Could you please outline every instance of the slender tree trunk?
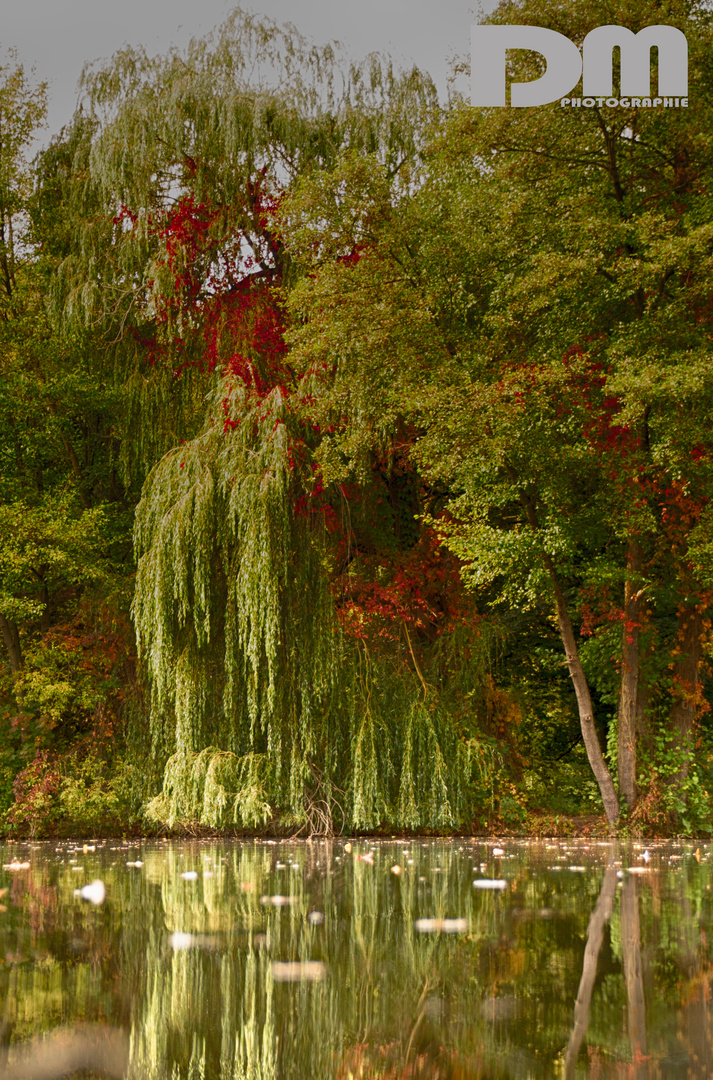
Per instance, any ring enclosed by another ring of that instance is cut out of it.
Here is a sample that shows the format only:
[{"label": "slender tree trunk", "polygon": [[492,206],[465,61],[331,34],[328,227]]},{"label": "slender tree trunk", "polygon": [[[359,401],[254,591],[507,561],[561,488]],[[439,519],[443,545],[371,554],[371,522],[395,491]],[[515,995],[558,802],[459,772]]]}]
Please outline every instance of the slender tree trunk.
[{"label": "slender tree trunk", "polygon": [[588,1028],[591,999],[597,972],[597,962],[602,943],[605,926],[611,916],[617,885],[617,871],[614,863],[608,862],[598,900],[589,920],[582,972],[574,1012],[574,1024],[565,1055],[564,1080],[573,1080],[578,1056]]},{"label": "slender tree trunk", "polygon": [[619,794],[631,811],[637,799],[636,784],[636,730],[639,672],[640,665],[639,648],[640,620],[642,604],[639,591],[642,565],[642,549],[638,540],[631,538],[627,557],[628,571],[625,585],[621,683],[618,716],[618,751],[617,755]]},{"label": "slender tree trunk", "polygon": [[13,675],[18,673],[23,667],[23,659],[17,624],[13,621],[0,614],[0,629],[6,649],[11,670]]},{"label": "slender tree trunk", "polygon": [[560,632],[564,646],[570,675],[573,683],[578,704],[581,731],[589,762],[599,787],[608,823],[612,827],[616,826],[619,815],[619,803],[610,772],[603,755],[596,730],[590,693],[586,677],[582,667],[571,622],[562,590],[554,566],[549,556],[545,556],[545,562],[554,586]]},{"label": "slender tree trunk", "polygon": [[670,725],[676,739],[676,746],[682,755],[682,766],[671,778],[671,784],[678,788],[680,798],[685,801],[685,789],[683,785],[687,779],[693,750],[693,731],[695,718],[702,636],[702,616],[698,607],[684,606],[679,610],[678,631],[678,655],[674,665],[674,699],[670,716]]},{"label": "slender tree trunk", "polygon": [[[565,650],[569,672],[573,683],[577,700],[581,731],[590,766],[599,786],[608,823],[612,829],[616,826],[619,816],[619,803],[610,772],[603,755],[596,730],[590,693],[586,677],[579,656],[575,637],[564,596],[552,558],[543,551],[543,561],[552,581],[556,601],[559,629]],[[519,490],[519,497],[530,526],[537,533],[539,526],[535,506],[530,496],[525,491]],[[508,473],[515,483],[519,479],[512,466],[506,465]]]},{"label": "slender tree trunk", "polygon": [[640,926],[636,876],[631,874],[626,876],[622,886],[621,901],[621,941],[624,973],[626,988],[629,1036],[635,1077],[639,1080],[645,1080],[648,1076],[646,1023],[640,937]]},{"label": "slender tree trunk", "polygon": [[40,626],[43,633],[45,633],[50,629],[51,623],[51,615],[49,603],[50,601],[50,594],[46,583],[43,579],[41,587],[41,599],[44,606],[40,619]]}]

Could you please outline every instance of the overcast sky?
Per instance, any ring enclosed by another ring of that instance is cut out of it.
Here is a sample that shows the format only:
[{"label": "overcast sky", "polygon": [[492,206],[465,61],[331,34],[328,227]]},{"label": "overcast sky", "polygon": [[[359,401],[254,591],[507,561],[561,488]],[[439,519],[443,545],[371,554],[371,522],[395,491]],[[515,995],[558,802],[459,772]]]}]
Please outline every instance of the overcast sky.
[{"label": "overcast sky", "polygon": [[[77,81],[84,62],[110,56],[124,44],[142,44],[150,53],[163,52],[172,44],[180,45],[215,28],[237,4],[224,0],[5,0],[0,28],[0,45],[16,49],[25,68],[36,67],[36,78],[50,82],[49,134],[58,131],[71,115],[76,101]],[[478,0],[244,0],[243,9],[295,24],[299,30],[319,43],[335,39],[341,41],[352,58],[359,58],[373,50],[387,51],[401,63],[415,63],[430,72],[444,94],[450,58],[468,56],[470,26],[477,18]],[[484,0],[486,10],[495,6],[494,0]]]}]

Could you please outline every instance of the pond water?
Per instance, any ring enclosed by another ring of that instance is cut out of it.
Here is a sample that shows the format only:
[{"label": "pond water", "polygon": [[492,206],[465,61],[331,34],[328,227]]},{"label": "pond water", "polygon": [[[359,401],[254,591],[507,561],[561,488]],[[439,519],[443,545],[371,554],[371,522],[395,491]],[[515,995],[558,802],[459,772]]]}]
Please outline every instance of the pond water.
[{"label": "pond water", "polygon": [[150,1080],[433,1080],[592,1078],[712,1078],[713,884],[712,847],[705,845],[461,839],[445,840],[270,842],[120,842],[4,844],[0,877],[0,1075],[18,1080],[81,1067]]}]

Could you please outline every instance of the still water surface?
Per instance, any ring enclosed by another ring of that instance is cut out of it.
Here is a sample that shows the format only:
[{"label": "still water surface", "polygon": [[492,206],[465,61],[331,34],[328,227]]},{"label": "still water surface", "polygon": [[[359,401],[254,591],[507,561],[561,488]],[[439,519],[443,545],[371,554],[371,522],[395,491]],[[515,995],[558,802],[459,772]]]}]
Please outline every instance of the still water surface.
[{"label": "still water surface", "polygon": [[101,1063],[114,1075],[160,1080],[520,1080],[713,1077],[713,934],[713,864],[710,845],[633,844],[418,839],[410,841],[258,842],[96,842],[2,846],[0,880],[0,1042],[11,1038],[9,1054],[0,1045],[0,1064],[9,1059],[7,1077],[31,1077],[43,1053],[82,1064],[82,1046],[103,1044]]}]

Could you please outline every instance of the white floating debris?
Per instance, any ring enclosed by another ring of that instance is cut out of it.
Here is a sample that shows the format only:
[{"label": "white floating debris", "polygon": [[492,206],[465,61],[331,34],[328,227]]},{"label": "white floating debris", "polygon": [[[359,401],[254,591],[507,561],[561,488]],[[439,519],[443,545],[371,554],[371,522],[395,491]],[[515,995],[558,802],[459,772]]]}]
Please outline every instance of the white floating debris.
[{"label": "white floating debris", "polygon": [[507,888],[507,881],[503,879],[488,879],[484,878],[474,880],[473,885],[475,888],[484,889],[503,890]]},{"label": "white floating debris", "polygon": [[289,896],[279,895],[270,896],[266,895],[262,896],[260,901],[263,906],[267,906],[271,905],[277,907],[290,905],[296,901],[297,897],[291,895]]},{"label": "white floating debris", "polygon": [[571,865],[566,868],[572,872],[583,873],[588,869],[584,866]]},{"label": "white floating debris", "polygon": [[140,860],[138,860],[133,862],[129,861],[125,863],[127,867],[141,868],[143,866],[143,862]]},{"label": "white floating debris", "polygon": [[400,865],[394,864],[391,868],[391,873],[398,876],[402,873],[402,869]]},{"label": "white floating debris", "polygon": [[176,932],[169,936],[169,943],[174,950],[185,950],[191,948],[194,942],[194,936],[188,933]]},{"label": "white floating debris", "polygon": [[322,925],[325,920],[325,915],[321,911],[313,910],[308,913],[307,918],[311,925]]},{"label": "white floating debris", "polygon": [[497,857],[501,856],[505,854],[504,849],[503,849],[499,847],[496,847],[492,849],[492,855]]},{"label": "white floating debris", "polygon": [[352,850],[352,844],[348,842],[344,844],[344,851],[349,854]]},{"label": "white floating debris", "polygon": [[74,895],[79,897],[97,906],[104,902],[106,895],[106,890],[103,881],[98,879],[74,891]]},{"label": "white floating debris", "polygon": [[271,966],[273,979],[278,982],[318,981],[326,977],[327,971],[326,965],[318,961],[292,962],[282,962],[274,961]]},{"label": "white floating debris", "polygon": [[215,948],[218,944],[218,938],[208,935],[198,935],[182,932],[173,932],[169,937],[169,945],[175,950],[179,951],[194,948]]},{"label": "white floating debris", "polygon": [[639,874],[644,874],[650,872],[648,867],[628,867],[627,870],[628,873]]},{"label": "white floating debris", "polygon": [[417,931],[423,933],[443,932],[446,933],[460,933],[467,932],[468,928],[468,921],[462,918],[448,919],[437,919],[422,918],[415,921],[414,926]]},{"label": "white floating debris", "polygon": [[192,881],[197,880],[199,874],[195,871],[191,870],[180,873],[181,878],[188,881]]},{"label": "white floating debris", "polygon": [[649,853],[648,849],[644,851],[640,857],[647,863],[649,862],[651,857]]},{"label": "white floating debris", "polygon": [[4,870],[13,871],[18,871],[25,870],[30,868],[30,862],[21,862],[14,860],[9,864],[4,864],[3,867]]}]

